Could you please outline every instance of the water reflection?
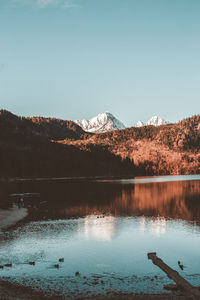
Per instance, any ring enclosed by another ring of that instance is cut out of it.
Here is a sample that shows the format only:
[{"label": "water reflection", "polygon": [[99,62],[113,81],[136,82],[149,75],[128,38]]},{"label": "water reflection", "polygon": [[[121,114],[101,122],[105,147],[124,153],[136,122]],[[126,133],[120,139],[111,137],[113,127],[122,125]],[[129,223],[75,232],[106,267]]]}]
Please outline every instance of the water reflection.
[{"label": "water reflection", "polygon": [[[111,183],[104,184],[103,188],[101,184],[94,184],[88,193],[82,193],[80,199],[72,204],[68,205],[68,203],[63,204],[62,206],[58,208],[58,214],[63,217],[71,217],[76,216],[81,217],[96,214],[105,214],[115,216],[142,216],[160,217],[167,219],[171,218],[176,219],[180,219],[199,222],[200,216],[200,181],[183,181],[179,182],[164,182],[129,185],[114,185]],[[163,220],[161,220],[162,226],[162,232],[164,229]],[[99,196],[95,198],[95,193]]]},{"label": "water reflection", "polygon": [[[26,200],[26,206],[32,207],[30,218],[29,220],[60,219],[85,217],[93,215],[116,216],[147,216],[164,219],[181,219],[189,221],[195,221],[199,223],[200,217],[200,175],[198,180],[190,180],[190,176],[184,176],[184,181],[164,181],[163,176],[161,183],[158,178],[154,178],[154,182],[142,183],[136,184],[128,180],[118,184],[114,181],[104,182],[80,181],[72,182],[67,181],[53,182],[34,182],[14,183],[7,188],[9,193],[32,192],[39,192],[41,195],[40,199],[30,200]],[[164,221],[158,221],[162,223],[160,232],[164,231]],[[88,218],[85,223],[92,221]],[[101,219],[102,224],[106,221]]]},{"label": "water reflection", "polygon": [[200,181],[183,181],[179,182],[152,183],[142,184],[137,184],[132,188],[129,186],[124,187],[121,192],[121,195],[117,195],[115,199],[116,207],[119,209],[114,211],[119,214],[124,213],[131,215],[140,215],[160,217],[168,218],[172,218],[176,219],[179,218],[187,220],[198,220],[200,216]]},{"label": "water reflection", "polygon": [[[44,287],[48,282],[48,287],[62,292],[72,290],[72,295],[78,289],[87,293],[88,289],[100,293],[112,290],[123,292],[162,292],[164,283],[168,283],[167,277],[147,260],[147,253],[155,251],[173,268],[179,271],[177,261],[180,260],[186,267],[182,274],[193,284],[199,285],[200,273],[199,249],[200,245],[200,180],[176,181],[168,181],[162,182],[141,183],[137,184],[124,181],[122,185],[115,182],[94,182],[90,181],[70,182],[66,181],[56,182],[32,182],[20,184],[15,183],[8,188],[9,192],[39,192],[42,196],[38,199],[26,200],[25,205],[29,207],[30,214],[23,224],[0,237],[0,255],[2,264],[9,262],[13,263],[12,270],[2,269],[0,276],[7,276],[24,284],[24,277],[34,286]],[[65,261],[58,271],[53,267],[60,257],[64,257]],[[93,282],[100,278],[106,283],[104,287],[100,282],[94,286]],[[29,261],[36,261],[35,267],[30,269]],[[74,275],[77,270],[82,275],[76,279]],[[154,281],[154,275],[158,276],[157,286]],[[84,281],[90,282],[87,286]]]},{"label": "water reflection", "polygon": [[164,234],[165,234],[167,227],[167,221],[163,218],[150,219],[152,220],[150,221],[145,217],[144,216],[140,218],[140,228],[139,228],[142,233],[143,233],[147,230],[147,226],[153,234],[159,237],[160,236]]},{"label": "water reflection", "polygon": [[112,216],[99,216],[98,218],[95,216],[87,216],[84,220],[84,233],[87,240],[91,240],[91,239],[95,240],[110,241],[114,237],[115,231],[115,218]]}]

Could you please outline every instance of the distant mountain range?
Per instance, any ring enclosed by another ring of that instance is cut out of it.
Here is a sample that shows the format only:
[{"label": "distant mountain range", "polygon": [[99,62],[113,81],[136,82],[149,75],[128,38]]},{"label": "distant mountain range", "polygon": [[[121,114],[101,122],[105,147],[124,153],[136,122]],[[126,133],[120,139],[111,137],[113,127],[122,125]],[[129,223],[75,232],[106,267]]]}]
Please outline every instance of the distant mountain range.
[{"label": "distant mountain range", "polygon": [[[94,117],[89,120],[84,119],[82,120],[75,120],[74,122],[80,126],[84,131],[94,133],[101,133],[115,130],[119,130],[127,128],[125,125],[112,114],[108,112],[104,112],[106,113],[99,114],[95,117]],[[153,117],[149,119],[146,123],[139,121],[136,123],[136,127],[148,126],[149,125],[157,126],[164,125],[168,124],[169,123],[162,118],[157,116],[153,116]]]}]

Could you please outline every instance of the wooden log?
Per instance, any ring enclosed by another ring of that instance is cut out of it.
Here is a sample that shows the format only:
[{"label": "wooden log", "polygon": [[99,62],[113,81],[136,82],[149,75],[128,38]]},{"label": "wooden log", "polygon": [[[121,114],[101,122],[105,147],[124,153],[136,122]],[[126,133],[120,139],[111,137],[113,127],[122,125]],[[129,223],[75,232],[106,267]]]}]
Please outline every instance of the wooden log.
[{"label": "wooden log", "polygon": [[172,291],[177,291],[179,289],[178,285],[174,284],[166,284],[168,285],[164,285],[164,289]]},{"label": "wooden log", "polygon": [[148,253],[148,259],[151,259],[153,263],[154,264],[156,265],[162,270],[166,273],[169,278],[176,282],[177,286],[181,288],[187,292],[191,295],[195,296],[198,299],[200,299],[200,290],[192,285],[186,280],[175,270],[174,270],[166,264],[158,257],[157,258],[156,252],[151,252],[153,253]]}]

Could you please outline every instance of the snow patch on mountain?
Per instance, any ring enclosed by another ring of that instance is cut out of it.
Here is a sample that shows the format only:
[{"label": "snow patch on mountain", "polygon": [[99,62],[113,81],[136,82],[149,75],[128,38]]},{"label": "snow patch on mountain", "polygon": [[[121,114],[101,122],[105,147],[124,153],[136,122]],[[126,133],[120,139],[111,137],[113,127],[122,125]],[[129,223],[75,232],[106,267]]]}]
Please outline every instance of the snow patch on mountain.
[{"label": "snow patch on mountain", "polygon": [[113,116],[111,113],[107,112],[106,112],[96,116],[89,120],[84,119],[82,120],[75,120],[74,122],[80,126],[84,131],[88,132],[97,133],[110,131],[115,130],[125,129],[126,128],[124,124]]},{"label": "snow patch on mountain", "polygon": [[153,117],[149,119],[146,123],[140,122],[142,121],[138,121],[136,124],[136,127],[139,127],[151,125],[156,126],[165,125],[169,123],[169,122],[166,121],[162,118],[157,116],[153,116]]}]

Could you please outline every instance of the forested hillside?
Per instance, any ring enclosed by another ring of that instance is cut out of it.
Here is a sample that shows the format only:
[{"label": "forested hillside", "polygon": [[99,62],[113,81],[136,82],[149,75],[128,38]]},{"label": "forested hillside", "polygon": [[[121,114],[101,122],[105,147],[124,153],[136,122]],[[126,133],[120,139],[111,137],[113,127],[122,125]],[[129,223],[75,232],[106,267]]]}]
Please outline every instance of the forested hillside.
[{"label": "forested hillside", "polygon": [[134,168],[129,160],[122,160],[120,156],[117,156],[109,151],[104,146],[92,145],[89,151],[84,151],[72,145],[63,145],[52,142],[52,139],[62,139],[66,138],[70,141],[84,138],[88,136],[79,126],[70,121],[64,121],[55,119],[43,118],[34,118],[28,119],[14,115],[7,111],[0,111],[0,178],[15,177],[41,177],[64,176],[91,176],[106,175],[121,176],[127,174],[133,174]]},{"label": "forested hillside", "polygon": [[19,117],[5,110],[0,110],[0,177],[41,177],[64,176],[94,176],[103,175],[122,176],[172,174],[189,174],[200,173],[200,115],[193,116],[176,124],[169,124],[156,127],[152,126],[134,127],[121,130],[111,131],[106,133],[92,134],[85,133],[78,125],[71,121],[67,121],[51,118],[45,118],[39,117],[29,118]]},{"label": "forested hillside", "polygon": [[62,143],[71,144],[75,145],[79,148],[83,149],[87,148],[89,144],[107,146],[109,150],[116,155],[120,155],[123,159],[128,158],[134,163],[137,170],[137,174],[147,175],[168,174],[187,174],[200,173],[200,114],[192,117],[175,124],[164,125],[156,127],[152,126],[145,126],[138,128],[134,127],[121,130],[94,135],[84,140],[80,141],[69,142],[68,140],[62,141]]},{"label": "forested hillside", "polygon": [[40,136],[44,138],[51,139],[80,139],[88,135],[78,125],[71,121],[66,121],[58,119],[52,118],[35,117],[31,118],[20,117],[15,115],[8,111],[4,110],[0,110],[0,132],[2,137],[10,139],[11,134],[15,138],[24,135],[24,137],[33,136]]}]

